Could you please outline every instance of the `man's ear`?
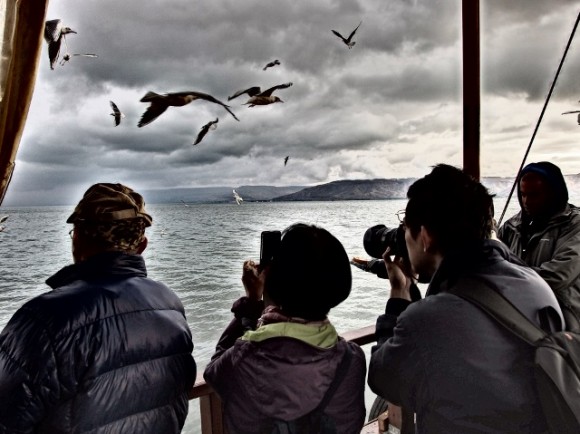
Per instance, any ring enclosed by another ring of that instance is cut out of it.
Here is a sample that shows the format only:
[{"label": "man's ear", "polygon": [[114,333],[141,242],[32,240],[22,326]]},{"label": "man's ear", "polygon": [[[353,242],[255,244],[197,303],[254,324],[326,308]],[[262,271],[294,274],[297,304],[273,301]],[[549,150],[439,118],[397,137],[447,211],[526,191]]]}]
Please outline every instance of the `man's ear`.
[{"label": "man's ear", "polygon": [[147,237],[143,237],[142,241],[141,241],[137,247],[137,254],[141,254],[146,248],[148,244],[148,240]]},{"label": "man's ear", "polygon": [[421,225],[421,227],[419,235],[424,247],[424,252],[433,252],[434,246],[435,248],[434,240],[428,229],[425,228],[425,226]]}]

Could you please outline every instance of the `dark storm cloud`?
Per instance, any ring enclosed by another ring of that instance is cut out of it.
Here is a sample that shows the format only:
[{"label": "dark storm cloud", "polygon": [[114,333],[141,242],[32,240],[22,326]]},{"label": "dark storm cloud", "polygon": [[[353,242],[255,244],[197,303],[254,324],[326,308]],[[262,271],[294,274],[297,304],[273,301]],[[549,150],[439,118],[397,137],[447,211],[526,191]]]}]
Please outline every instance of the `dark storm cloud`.
[{"label": "dark storm cloud", "polygon": [[[493,0],[482,4],[482,26],[485,31],[482,40],[484,86],[487,91],[499,94],[523,92],[533,99],[542,99],[546,97],[572,30],[574,22],[578,14],[578,3],[567,0],[558,0],[547,2],[540,0],[518,0],[506,2],[501,0]],[[574,78],[580,66],[580,59],[573,44],[558,80],[558,92],[554,93],[554,98],[563,98],[565,93],[580,90],[578,82]]]},{"label": "dark storm cloud", "polygon": [[[417,176],[439,161],[461,161],[461,3],[449,0],[288,1],[228,0],[197,1],[179,0],[149,2],[98,0],[81,2],[63,0],[50,3],[47,19],[59,18],[79,33],[67,36],[69,53],[98,53],[98,58],[73,58],[65,65],[49,69],[45,44],[41,56],[37,85],[8,198],[14,188],[35,197],[34,184],[52,192],[59,185],[72,193],[97,180],[109,178],[150,189],[212,185],[302,185],[349,177]],[[513,162],[499,156],[510,143],[526,143],[567,40],[580,2],[523,0],[508,1],[491,0],[481,5],[482,87],[483,124],[493,130],[482,129],[487,154],[502,161],[487,164],[494,170],[512,172]],[[147,91],[162,93],[189,90],[208,93],[229,105],[241,122],[235,121],[221,106],[199,100],[182,107],[171,107],[150,125],[137,129],[137,123],[148,105],[139,101]],[[580,83],[575,79],[580,63],[580,50],[573,45],[553,97],[556,103],[574,109],[580,96]],[[245,105],[247,94],[227,102],[228,95],[251,86],[267,87],[292,81],[294,86],[274,92],[285,102],[252,109]],[[198,146],[191,146],[201,126],[219,116],[219,124]],[[335,28],[345,36],[361,22],[351,51],[330,31]],[[575,126],[562,122],[559,107],[544,125],[554,131]],[[127,117],[116,128],[110,115],[109,101],[114,100]],[[291,154],[292,170],[284,170],[280,161]],[[559,156],[564,150],[566,141],[552,142]],[[531,115],[517,113],[509,105],[527,110],[533,102]],[[263,65],[277,58],[281,64],[263,71]]]}]

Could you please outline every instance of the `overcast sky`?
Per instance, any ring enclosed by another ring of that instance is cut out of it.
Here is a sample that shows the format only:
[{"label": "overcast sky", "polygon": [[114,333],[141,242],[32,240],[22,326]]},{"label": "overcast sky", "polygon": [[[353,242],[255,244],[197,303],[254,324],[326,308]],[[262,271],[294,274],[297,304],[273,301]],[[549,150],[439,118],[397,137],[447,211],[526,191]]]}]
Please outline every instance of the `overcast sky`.
[{"label": "overcast sky", "polygon": [[[315,185],[336,180],[424,176],[435,163],[462,164],[461,0],[270,0],[122,0],[52,0],[48,7],[47,20],[59,18],[78,33],[67,36],[68,53],[96,53],[98,58],[76,57],[50,71],[47,47],[44,43],[37,82],[13,177],[3,205],[54,202],[76,203],[86,188],[96,182],[122,182],[139,190],[184,187],[262,185]],[[580,9],[580,0],[481,0],[482,103],[481,132],[481,176],[514,176],[519,168]],[[549,160],[559,165],[565,174],[580,173],[580,128],[575,115],[561,115],[563,111],[580,109],[580,38],[575,37],[527,161]],[[137,123],[149,104],[138,101],[149,91],[164,93],[192,90],[207,93],[230,105],[239,122],[219,105],[198,99],[183,107],[171,107],[151,124],[139,129]],[[249,108],[246,94],[228,102],[227,96],[254,85],[264,89],[289,81],[294,86],[274,92],[285,102]],[[218,128],[209,132],[198,146],[192,146],[201,126],[219,117]],[[127,117],[115,128],[108,101],[113,100]],[[350,50],[331,30],[347,35],[362,21]],[[263,71],[263,66],[276,58],[281,64]]]}]

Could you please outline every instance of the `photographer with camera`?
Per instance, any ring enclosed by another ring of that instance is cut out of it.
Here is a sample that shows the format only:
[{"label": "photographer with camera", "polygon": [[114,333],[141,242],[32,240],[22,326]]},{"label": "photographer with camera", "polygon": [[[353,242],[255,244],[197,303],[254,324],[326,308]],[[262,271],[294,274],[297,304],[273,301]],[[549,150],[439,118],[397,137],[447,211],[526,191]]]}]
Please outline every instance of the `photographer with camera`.
[{"label": "photographer with camera", "polygon": [[[391,261],[388,250],[384,256],[392,290],[384,314],[378,317],[376,325],[377,345],[372,348],[368,380],[371,390],[388,401],[416,414],[416,433],[546,433],[547,425],[535,383],[533,348],[500,325],[489,314],[457,294],[474,292],[484,285],[506,298],[530,320],[538,325],[561,330],[562,316],[555,296],[543,279],[508,250],[504,244],[490,238],[493,225],[493,197],[483,185],[453,166],[439,164],[430,173],[410,186],[404,220],[405,237],[412,273],[420,282],[429,283],[425,299],[411,303],[410,293],[411,279],[397,256]],[[547,323],[540,324],[541,311],[546,314]]]},{"label": "photographer with camera", "polygon": [[330,310],[345,300],[350,294],[352,282],[349,259],[342,243],[326,230],[316,226],[297,223],[280,232],[271,231],[262,233],[260,263],[244,261],[242,279],[246,295],[235,302],[232,308],[234,317],[223,333],[216,347],[216,351],[204,372],[204,377],[223,401],[227,432],[231,434],[242,433],[302,432],[359,434],[365,419],[364,395],[366,371],[365,354],[359,346],[340,337],[327,317]]},{"label": "photographer with camera", "polygon": [[[400,224],[395,228],[390,229],[386,226],[381,224],[370,227],[365,233],[363,237],[363,246],[365,250],[373,259],[367,260],[357,257],[352,257],[351,264],[363,270],[377,275],[377,277],[384,279],[389,279],[388,267],[383,257],[386,250],[389,249],[389,255],[393,255],[399,257],[409,267],[408,263],[409,259],[405,241],[405,231],[402,219],[405,211],[401,210],[395,214],[399,218]],[[410,291],[411,301],[416,301],[422,298],[421,292],[413,280],[410,285]]]}]

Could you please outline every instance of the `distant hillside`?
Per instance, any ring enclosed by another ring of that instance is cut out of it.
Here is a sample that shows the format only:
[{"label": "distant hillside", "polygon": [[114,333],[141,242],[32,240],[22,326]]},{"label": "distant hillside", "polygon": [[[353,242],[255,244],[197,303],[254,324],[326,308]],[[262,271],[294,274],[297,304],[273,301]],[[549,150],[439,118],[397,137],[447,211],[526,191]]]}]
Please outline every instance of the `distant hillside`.
[{"label": "distant hillside", "polygon": [[290,194],[274,198],[273,201],[310,201],[367,200],[396,199],[405,198],[408,187],[415,179],[410,178],[405,178],[401,179],[384,179],[362,180],[348,180],[336,181],[312,187],[305,188],[297,192]]},{"label": "distant hillside", "polygon": [[[336,181],[306,188],[297,192],[273,198],[272,201],[323,201],[401,199],[405,199],[409,187],[417,178],[397,178],[395,179],[351,180]],[[495,197],[507,197],[512,189],[514,179],[506,177],[485,177],[481,181]],[[570,198],[580,198],[580,175],[565,175]]]},{"label": "distant hillside", "polygon": [[[366,200],[404,199],[409,187],[417,178],[395,178],[393,179],[347,180],[335,181],[311,187],[297,186],[280,187],[264,186],[218,187],[170,189],[166,190],[151,190],[143,192],[147,203],[178,203],[182,201],[188,203],[228,203],[233,202],[232,190],[235,189],[246,202],[265,201],[321,201]],[[487,177],[482,179],[483,184],[494,194],[498,197],[508,197],[513,184],[513,178],[501,177]],[[565,176],[571,199],[580,198],[580,175],[568,175]]]},{"label": "distant hillside", "polygon": [[234,201],[232,192],[234,188],[244,200],[249,202],[254,201],[268,201],[275,197],[296,192],[304,188],[304,186],[289,186],[285,187],[263,186],[242,186],[238,187],[208,187],[153,190],[147,190],[142,193],[147,203],[177,203],[181,202],[190,203],[226,203]]}]

